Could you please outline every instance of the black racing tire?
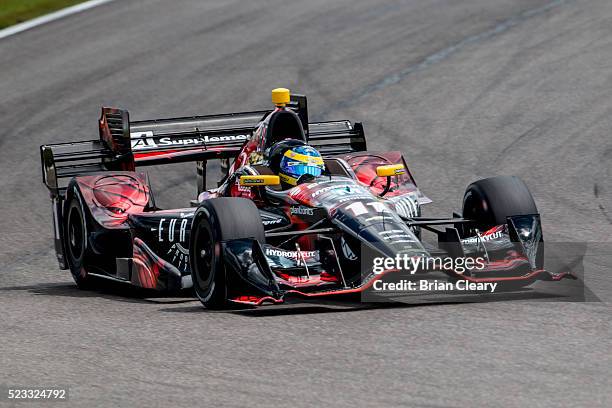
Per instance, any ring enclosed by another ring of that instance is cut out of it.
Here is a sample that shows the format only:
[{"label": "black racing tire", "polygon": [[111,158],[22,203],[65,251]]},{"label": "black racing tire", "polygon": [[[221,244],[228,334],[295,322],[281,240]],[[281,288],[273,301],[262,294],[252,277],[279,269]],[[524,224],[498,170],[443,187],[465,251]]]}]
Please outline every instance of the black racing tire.
[{"label": "black racing tire", "polygon": [[477,228],[481,231],[485,231],[493,226],[505,224],[508,216],[537,214],[538,210],[531,194],[524,182],[516,176],[497,176],[476,181],[467,187],[463,201],[463,218],[475,220]]},{"label": "black racing tire", "polygon": [[[463,218],[476,220],[476,226],[481,232],[497,225],[506,224],[508,216],[521,215],[531,215],[539,213],[534,200],[528,188],[520,178],[515,176],[499,176],[480,180],[469,185],[465,193],[463,203]],[[540,269],[544,268],[544,247],[540,244],[536,258],[536,267]],[[544,242],[543,235],[539,242]],[[467,235],[473,235],[472,231]]]},{"label": "black racing tire", "polygon": [[195,213],[192,223],[190,238],[190,257],[191,271],[194,290],[198,298],[205,307],[211,309],[223,309],[228,307],[227,296],[228,291],[225,265],[221,248],[221,241],[236,239],[252,238],[264,244],[265,240],[264,228],[257,208],[253,202],[247,199],[232,197],[222,197],[203,201]]},{"label": "black racing tire", "polygon": [[91,281],[91,277],[88,273],[85,264],[88,245],[88,235],[87,220],[83,206],[83,201],[79,192],[75,189],[65,208],[64,227],[64,240],[66,259],[73,278],[79,288],[84,289],[90,287]]}]

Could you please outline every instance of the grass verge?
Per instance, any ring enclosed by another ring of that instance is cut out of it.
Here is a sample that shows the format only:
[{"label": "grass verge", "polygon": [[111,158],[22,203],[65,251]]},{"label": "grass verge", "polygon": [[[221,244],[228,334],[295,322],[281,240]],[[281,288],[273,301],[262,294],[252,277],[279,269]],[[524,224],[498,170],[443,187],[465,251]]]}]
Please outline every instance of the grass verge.
[{"label": "grass verge", "polygon": [[0,0],[0,29],[2,29],[45,14],[85,1],[83,0]]}]

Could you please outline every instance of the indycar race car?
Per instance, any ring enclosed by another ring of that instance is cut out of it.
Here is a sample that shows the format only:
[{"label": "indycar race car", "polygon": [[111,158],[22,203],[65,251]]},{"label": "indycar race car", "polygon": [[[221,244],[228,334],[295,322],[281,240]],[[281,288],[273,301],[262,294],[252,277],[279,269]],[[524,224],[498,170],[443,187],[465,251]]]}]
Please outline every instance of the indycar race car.
[{"label": "indycar race car", "polygon": [[[193,289],[206,308],[221,308],[236,304],[282,303],[288,296],[316,297],[363,292],[396,268],[375,271],[364,259],[365,252],[390,259],[400,255],[423,259],[482,255],[485,261],[481,270],[459,271],[439,266],[436,271],[422,270],[418,274],[441,273],[451,281],[512,283],[526,286],[537,280],[558,280],[566,276],[543,270],[543,236],[537,208],[527,186],[517,177],[502,176],[476,181],[466,188],[462,211],[450,217],[423,217],[422,207],[431,202],[417,186],[400,151],[368,152],[363,125],[349,121],[309,122],[306,97],[281,88],[273,91],[273,110],[132,122],[126,110],[104,107],[99,121],[99,139],[41,146],[42,176],[52,198],[55,246],[60,268],[69,269],[79,288],[90,286],[98,277],[158,290]],[[147,174],[139,171],[143,166],[193,161],[198,197],[179,209],[158,209]],[[281,160],[298,160],[300,155],[318,165],[321,172],[297,179],[278,177]],[[224,174],[214,188],[207,188],[207,162],[220,159]],[[320,152],[321,159],[288,152],[296,146],[309,146]],[[425,229],[438,239],[436,244],[420,239]]]}]

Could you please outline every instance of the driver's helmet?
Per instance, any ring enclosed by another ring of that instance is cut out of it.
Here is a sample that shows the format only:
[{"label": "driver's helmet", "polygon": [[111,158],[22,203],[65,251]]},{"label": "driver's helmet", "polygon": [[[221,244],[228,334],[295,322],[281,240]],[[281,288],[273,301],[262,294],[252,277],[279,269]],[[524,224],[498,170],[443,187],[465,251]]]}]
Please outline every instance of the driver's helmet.
[{"label": "driver's helmet", "polygon": [[325,169],[323,159],[319,152],[311,146],[305,145],[291,147],[285,151],[280,162],[279,176],[282,182],[290,186],[294,186],[301,182],[311,178],[319,177]]}]

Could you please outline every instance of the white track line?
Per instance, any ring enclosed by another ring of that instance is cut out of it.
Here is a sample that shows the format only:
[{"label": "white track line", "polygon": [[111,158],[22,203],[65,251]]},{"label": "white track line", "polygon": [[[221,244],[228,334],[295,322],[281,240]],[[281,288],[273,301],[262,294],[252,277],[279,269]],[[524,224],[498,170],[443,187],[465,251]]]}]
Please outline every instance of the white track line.
[{"label": "white track line", "polygon": [[0,39],[5,38],[32,28],[54,21],[73,14],[78,13],[114,0],[91,0],[66,8],[62,9],[52,13],[12,26],[6,28],[0,31]]}]

